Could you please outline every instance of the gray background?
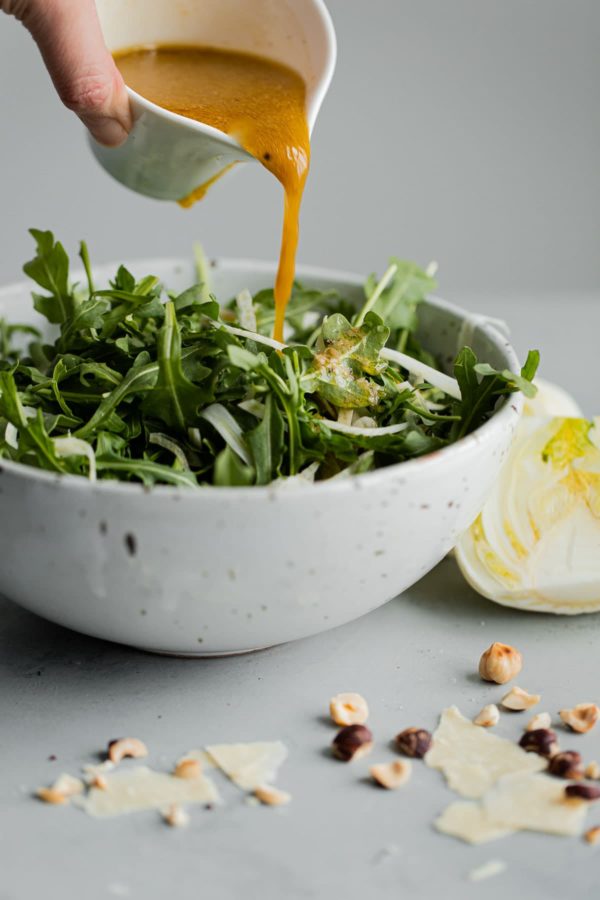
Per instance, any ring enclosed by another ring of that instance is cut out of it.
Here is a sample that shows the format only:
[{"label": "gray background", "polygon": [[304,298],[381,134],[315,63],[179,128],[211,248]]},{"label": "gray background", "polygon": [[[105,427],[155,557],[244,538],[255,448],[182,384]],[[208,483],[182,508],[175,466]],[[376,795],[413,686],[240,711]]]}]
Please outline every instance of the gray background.
[{"label": "gray background", "polygon": [[[594,290],[600,281],[599,227],[600,181],[597,174],[600,145],[600,4],[593,0],[329,0],[339,39],[339,67],[315,131],[313,165],[305,202],[300,261],[358,271],[383,270],[388,255],[399,254],[424,263],[433,258],[441,263],[441,292],[455,298],[469,293]],[[125,256],[186,253],[194,239],[200,239],[212,255],[274,258],[279,241],[281,194],[278,184],[263,170],[252,165],[219,185],[203,204],[190,211],[131,195],[100,171],[84,144],[81,126],[56,100],[31,39],[15,21],[0,18],[0,282],[15,279],[30,250],[27,227],[53,228],[72,249],[85,236],[99,262]]]}]

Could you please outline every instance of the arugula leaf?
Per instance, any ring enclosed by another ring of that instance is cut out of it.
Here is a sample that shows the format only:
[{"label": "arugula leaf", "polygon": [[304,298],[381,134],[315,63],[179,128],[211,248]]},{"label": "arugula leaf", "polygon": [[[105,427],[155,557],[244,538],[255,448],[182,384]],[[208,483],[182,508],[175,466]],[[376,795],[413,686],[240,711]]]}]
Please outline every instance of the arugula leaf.
[{"label": "arugula leaf", "polygon": [[254,470],[241,461],[240,459],[228,445],[216,456],[214,467],[214,478],[213,483],[217,486],[248,486],[252,484],[254,480]]},{"label": "arugula leaf", "polygon": [[389,330],[374,313],[368,313],[361,327],[354,327],[342,314],[335,314],[324,320],[315,358],[310,373],[314,375],[313,390],[334,406],[343,409],[352,409],[377,405],[383,394],[381,385],[365,376],[370,375],[380,375],[387,367],[386,361],[381,359],[380,354],[389,336]]},{"label": "arugula leaf", "polygon": [[40,286],[50,292],[51,296],[34,294],[34,307],[52,323],[58,324],[67,320],[75,311],[77,302],[69,286],[69,259],[61,243],[55,241],[52,232],[30,229],[30,233],[36,242],[37,248],[37,255],[23,266],[24,272]]},{"label": "arugula leaf", "polygon": [[191,472],[163,465],[148,459],[129,459],[122,457],[102,455],[96,457],[96,466],[99,473],[105,472],[120,479],[137,480],[148,486],[158,483],[164,483],[182,487],[198,487],[197,480]]},{"label": "arugula leaf", "polygon": [[527,358],[520,375],[513,373],[509,370],[497,370],[486,363],[480,363],[475,366],[475,371],[479,374],[485,376],[491,375],[495,376],[507,385],[513,390],[520,390],[526,397],[531,398],[535,396],[536,392],[535,386],[531,383],[538,369],[540,356],[539,351],[529,351]]},{"label": "arugula leaf", "polygon": [[[389,263],[397,266],[395,277],[376,303],[373,310],[392,330],[399,329],[416,330],[418,322],[417,317],[417,307],[437,286],[436,280],[425,271],[413,263],[396,258],[392,258]],[[370,276],[366,283],[365,292],[369,296],[376,284],[375,276]]]},{"label": "arugula leaf", "polygon": [[69,317],[62,324],[60,337],[57,346],[60,352],[67,352],[77,348],[85,347],[89,343],[97,338],[93,336],[84,338],[82,332],[102,329],[104,322],[104,318],[110,307],[109,301],[100,297],[83,301]]},{"label": "arugula leaf", "polygon": [[264,416],[259,425],[246,433],[246,440],[252,452],[256,474],[256,483],[260,485],[268,484],[280,474],[284,450],[284,424],[283,419],[272,394],[268,394],[265,403]]},{"label": "arugula leaf", "polygon": [[153,390],[142,403],[143,412],[160,420],[180,433],[186,433],[188,427],[195,425],[198,421],[199,408],[212,400],[211,390],[201,388],[191,382],[183,373],[181,354],[181,338],[174,304],[171,300],[166,306],[165,320],[158,337],[158,354],[159,374]]},{"label": "arugula leaf", "polygon": [[6,419],[17,428],[26,428],[27,424],[26,417],[21,402],[19,398],[13,373],[10,371],[4,371],[0,373],[0,415]]},{"label": "arugula leaf", "polygon": [[527,397],[533,397],[537,390],[531,382],[536,373],[539,362],[539,351],[530,351],[520,376],[507,370],[499,371],[484,363],[478,363],[477,357],[470,348],[466,347],[458,354],[454,367],[455,376],[459,384],[462,398],[456,408],[460,418],[453,428],[451,434],[454,439],[458,439],[481,425],[495,408],[499,396],[519,390],[523,391]]},{"label": "arugula leaf", "polygon": [[191,488],[205,484],[247,486],[296,477],[307,483],[333,477],[348,477],[432,452],[467,434],[488,419],[501,399],[520,389],[530,396],[539,354],[531,352],[520,374],[494,370],[465,347],[455,360],[455,381],[436,372],[438,362],[418,338],[418,306],[436,285],[429,271],[395,258],[380,281],[369,280],[362,310],[338,293],[294,286],[287,317],[289,347],[275,351],[269,339],[274,318],[272,289],[261,291],[251,299],[257,332],[248,331],[235,300],[222,310],[210,291],[209,266],[199,250],[197,283],[175,295],[153,275],[136,276],[122,265],[107,286],[96,285],[86,244],[79,245],[86,278],[72,288],[67,253],[51,232],[33,231],[37,254],[24,268],[44,294],[33,294],[34,307],[60,330],[56,340],[44,344],[35,328],[0,321],[0,456],[58,473],[140,482],[149,487],[159,483]]}]

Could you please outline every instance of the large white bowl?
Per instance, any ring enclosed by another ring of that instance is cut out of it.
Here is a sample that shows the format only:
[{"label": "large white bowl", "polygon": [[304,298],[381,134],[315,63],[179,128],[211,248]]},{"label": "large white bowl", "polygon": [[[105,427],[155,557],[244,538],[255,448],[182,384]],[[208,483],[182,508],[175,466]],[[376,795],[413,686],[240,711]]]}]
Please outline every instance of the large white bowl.
[{"label": "large white bowl", "polygon": [[[0,459],[0,593],[47,619],[90,635],[154,651],[190,655],[222,654],[249,650],[301,638],[350,621],[374,609],[405,590],[440,561],[481,510],[506,454],[522,409],[521,395],[515,395],[479,430],[450,447],[424,457],[359,476],[293,489],[267,487],[182,489],[161,485],[149,491],[136,484],[105,482],[93,484],[77,476],[59,476]],[[480,358],[500,368],[517,368],[517,357],[503,335],[488,324],[443,301],[434,298],[420,307],[420,338],[448,364],[466,338]],[[214,291],[225,299],[247,286],[253,292],[273,282],[275,268],[269,264],[224,260],[213,264]],[[194,281],[193,263],[186,260],[151,260],[129,264],[138,276],[152,272],[177,291]],[[42,324],[30,302],[31,284],[19,283],[0,290],[0,315],[10,320]],[[340,289],[351,299],[363,298],[361,277],[304,268],[297,275],[308,286]],[[97,269],[97,283],[114,273],[116,265]]]}]

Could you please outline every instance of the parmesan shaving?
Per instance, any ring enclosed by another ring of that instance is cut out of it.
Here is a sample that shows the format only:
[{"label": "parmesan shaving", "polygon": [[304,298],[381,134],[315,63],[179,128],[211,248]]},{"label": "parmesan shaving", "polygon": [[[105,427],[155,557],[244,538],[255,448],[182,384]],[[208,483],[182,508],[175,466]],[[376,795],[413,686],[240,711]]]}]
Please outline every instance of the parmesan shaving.
[{"label": "parmesan shaving", "polygon": [[479,798],[504,775],[516,772],[539,772],[547,766],[546,760],[534,754],[528,753],[509,740],[501,738],[474,724],[463,716],[455,705],[443,711],[438,728],[433,735],[432,746],[424,758],[427,765],[443,772],[450,788],[466,798]]},{"label": "parmesan shaving", "polygon": [[479,844],[498,839],[514,833],[512,829],[497,825],[489,819],[485,811],[479,802],[458,801],[449,805],[434,823],[435,828],[439,831],[450,836],[456,837],[470,844]]},{"label": "parmesan shaving", "polygon": [[498,825],[517,830],[528,830],[559,835],[579,835],[582,831],[588,807],[587,803],[565,799],[564,781],[545,774],[528,774],[518,773],[502,778],[495,787],[480,801],[487,817]]},{"label": "parmesan shaving", "polygon": [[253,790],[265,784],[269,784],[275,780],[279,768],[287,756],[287,749],[281,741],[274,742],[262,742],[212,745],[205,748],[216,764],[236,785],[245,790]]},{"label": "parmesan shaving", "polygon": [[79,779],[67,773],[62,773],[57,779],[52,786],[53,790],[65,795],[65,797],[73,797],[82,793],[85,788],[84,783]]},{"label": "parmesan shaving", "polygon": [[252,295],[248,289],[244,288],[237,296],[236,303],[238,311],[238,319],[242,328],[247,331],[257,332],[257,322]]},{"label": "parmesan shaving", "polygon": [[475,882],[481,881],[503,873],[507,868],[506,863],[501,860],[491,860],[471,870],[468,877],[470,881]]},{"label": "parmesan shaving", "polygon": [[361,427],[354,425],[349,425],[342,422],[323,418],[314,420],[320,425],[324,425],[330,429],[344,434],[365,436],[370,437],[376,437],[399,433],[408,428],[408,423],[398,423],[393,425],[380,427]]},{"label": "parmesan shaving", "polygon": [[557,835],[572,836],[581,834],[587,812],[587,803],[567,800],[564,793],[564,781],[544,774],[519,772],[503,776],[479,802],[457,802],[450,804],[434,824],[439,831],[473,844],[483,843],[522,830],[526,830]]},{"label": "parmesan shaving", "polygon": [[97,764],[87,764],[82,767],[82,771],[86,779],[92,779],[99,775],[105,776],[109,772],[115,770],[115,763],[108,759],[107,759]]},{"label": "parmesan shaving", "polygon": [[100,789],[93,786],[85,797],[77,797],[73,802],[91,816],[100,818],[115,816],[140,810],[156,809],[160,810],[173,804],[185,805],[214,803],[219,801],[219,795],[212,782],[203,775],[193,780],[183,779],[167,774],[154,771],[146,767],[118,771],[105,777],[106,786]]}]

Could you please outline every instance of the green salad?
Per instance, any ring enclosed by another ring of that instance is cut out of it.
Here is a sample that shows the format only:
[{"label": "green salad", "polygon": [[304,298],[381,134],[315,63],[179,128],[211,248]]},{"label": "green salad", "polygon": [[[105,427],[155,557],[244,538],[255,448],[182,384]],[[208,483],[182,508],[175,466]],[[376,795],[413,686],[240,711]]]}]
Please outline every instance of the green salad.
[{"label": "green salad", "polygon": [[67,253],[51,232],[32,230],[37,255],[23,269],[39,288],[32,295],[34,308],[55,327],[55,342],[47,345],[36,328],[0,320],[0,457],[57,473],[187,487],[265,485],[274,482],[312,482],[364,472],[427,454],[452,443],[485,423],[504,396],[519,390],[531,397],[539,353],[531,351],[520,374],[494,370],[465,346],[455,359],[453,377],[442,372],[435,357],[416,339],[420,303],[436,286],[432,270],[394,258],[382,279],[367,278],[364,305],[359,310],[340,293],[295,287],[287,312],[287,345],[271,340],[275,306],[271,289],[219,300],[211,293],[208,267],[199,251],[197,283],[176,296],[154,276],[133,274],[121,266],[108,286],[95,285],[86,245],[79,248],[86,276],[82,284],[71,283]]}]

